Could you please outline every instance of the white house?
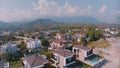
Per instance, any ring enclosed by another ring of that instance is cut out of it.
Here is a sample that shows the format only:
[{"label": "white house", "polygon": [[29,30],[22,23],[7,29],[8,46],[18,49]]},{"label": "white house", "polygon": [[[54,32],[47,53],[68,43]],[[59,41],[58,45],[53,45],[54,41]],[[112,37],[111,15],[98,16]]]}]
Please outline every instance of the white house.
[{"label": "white house", "polygon": [[13,44],[10,42],[5,44],[0,46],[0,53],[3,54],[8,52],[17,53],[17,44]]},{"label": "white house", "polygon": [[74,68],[74,67],[76,60],[72,52],[69,51],[64,49],[57,49],[55,50],[54,50],[52,54],[52,58],[51,58],[53,62],[53,65],[57,67],[55,68]]},{"label": "white house", "polygon": [[9,62],[5,62],[1,57],[0,59],[0,68],[9,68]]},{"label": "white house", "polygon": [[41,44],[42,45],[40,40],[37,39],[33,40],[34,39],[30,40],[26,43],[27,45],[27,49],[31,51],[32,50],[41,48]]}]

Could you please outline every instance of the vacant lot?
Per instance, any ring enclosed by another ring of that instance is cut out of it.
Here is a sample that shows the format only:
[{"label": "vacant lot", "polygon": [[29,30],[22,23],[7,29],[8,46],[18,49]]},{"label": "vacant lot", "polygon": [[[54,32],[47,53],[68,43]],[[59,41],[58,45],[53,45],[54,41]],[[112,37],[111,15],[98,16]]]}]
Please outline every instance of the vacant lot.
[{"label": "vacant lot", "polygon": [[100,40],[92,42],[89,43],[88,46],[92,47],[105,48],[109,47],[110,46],[109,42],[103,39],[100,39]]}]

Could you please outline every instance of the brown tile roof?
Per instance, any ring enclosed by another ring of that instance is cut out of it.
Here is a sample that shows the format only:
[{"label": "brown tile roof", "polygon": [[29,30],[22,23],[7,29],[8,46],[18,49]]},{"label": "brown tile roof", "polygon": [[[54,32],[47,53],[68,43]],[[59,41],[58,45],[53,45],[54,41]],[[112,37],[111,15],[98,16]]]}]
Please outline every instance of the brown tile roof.
[{"label": "brown tile roof", "polygon": [[49,62],[44,58],[38,54],[36,54],[25,58],[27,62],[31,65],[31,67],[39,66],[40,65],[44,65],[44,64]]},{"label": "brown tile roof", "polygon": [[89,50],[93,48],[85,46],[79,45],[77,45],[75,46],[74,47],[85,50]]},{"label": "brown tile roof", "polygon": [[67,41],[65,40],[60,40],[57,39],[53,40],[53,42],[58,43],[67,43]]},{"label": "brown tile roof", "polygon": [[73,55],[72,52],[69,51],[64,49],[57,49],[53,52],[56,53],[65,57],[67,57]]}]

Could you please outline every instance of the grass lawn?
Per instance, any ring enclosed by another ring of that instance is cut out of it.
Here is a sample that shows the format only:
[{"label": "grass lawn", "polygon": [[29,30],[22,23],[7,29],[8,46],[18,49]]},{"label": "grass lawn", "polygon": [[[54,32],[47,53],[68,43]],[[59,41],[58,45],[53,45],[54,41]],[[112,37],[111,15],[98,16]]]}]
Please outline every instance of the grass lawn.
[{"label": "grass lawn", "polygon": [[103,40],[97,40],[99,41],[95,41],[88,43],[88,46],[92,47],[105,48],[109,47],[110,45],[107,41]]},{"label": "grass lawn", "polygon": [[8,63],[10,63],[10,68],[22,68],[22,61],[20,60],[16,61],[12,61]]}]

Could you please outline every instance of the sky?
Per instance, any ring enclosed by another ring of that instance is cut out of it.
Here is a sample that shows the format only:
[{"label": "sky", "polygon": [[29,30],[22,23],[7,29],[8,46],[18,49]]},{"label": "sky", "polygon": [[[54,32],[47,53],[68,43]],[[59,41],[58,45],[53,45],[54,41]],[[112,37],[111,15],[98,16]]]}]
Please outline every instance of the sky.
[{"label": "sky", "polygon": [[119,6],[120,8],[119,2],[120,4],[120,0],[0,0],[0,21],[12,22],[15,21],[27,20],[41,18],[56,17],[60,17],[77,16],[88,16],[93,17],[101,21],[102,22],[113,23],[117,22],[118,24],[120,20],[118,20],[120,17],[120,10]]}]

